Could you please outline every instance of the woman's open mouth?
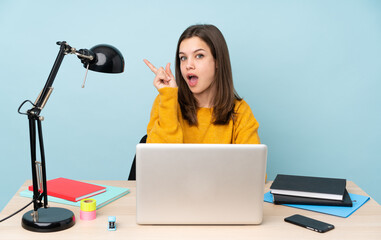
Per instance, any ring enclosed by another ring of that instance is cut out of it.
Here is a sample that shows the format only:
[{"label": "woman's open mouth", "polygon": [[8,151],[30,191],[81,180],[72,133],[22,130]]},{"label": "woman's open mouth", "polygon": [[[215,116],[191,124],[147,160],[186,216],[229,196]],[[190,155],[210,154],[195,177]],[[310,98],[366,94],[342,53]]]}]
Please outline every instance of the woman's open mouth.
[{"label": "woman's open mouth", "polygon": [[197,76],[193,74],[188,74],[187,77],[189,86],[192,87],[196,86],[198,81],[198,76]]}]

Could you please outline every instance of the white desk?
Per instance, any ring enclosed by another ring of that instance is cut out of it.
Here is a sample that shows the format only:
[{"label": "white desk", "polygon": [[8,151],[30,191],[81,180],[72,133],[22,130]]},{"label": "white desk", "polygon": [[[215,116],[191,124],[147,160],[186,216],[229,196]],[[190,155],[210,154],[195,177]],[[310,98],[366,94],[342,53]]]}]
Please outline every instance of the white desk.
[{"label": "white desk", "polygon": [[[123,239],[127,240],[138,239],[209,239],[231,239],[235,240],[242,239],[254,240],[259,239],[269,240],[274,239],[343,239],[347,240],[354,239],[381,239],[381,206],[372,199],[348,218],[342,218],[268,203],[264,203],[264,219],[262,225],[226,225],[222,226],[216,225],[179,225],[158,225],[137,225],[135,221],[136,213],[136,204],[135,200],[136,194],[135,182],[121,181],[91,181],[95,183],[130,188],[129,194],[98,210],[96,219],[92,221],[83,221],[79,219],[79,208],[50,202],[50,206],[58,206],[72,210],[76,217],[76,223],[71,229],[53,233],[37,233],[28,231],[22,228],[21,223],[22,215],[33,207],[28,208],[10,219],[0,223],[0,240],[43,239],[65,240],[78,239],[86,240],[101,239]],[[335,225],[335,229],[326,233],[318,233],[284,222],[284,218],[293,214],[299,214],[318,219]],[[0,218],[4,218],[27,204],[31,199],[20,197],[17,192],[1,213]],[[107,231],[108,216],[116,216],[117,231]],[[347,188],[350,193],[368,195],[352,182],[348,182]],[[25,190],[32,181],[26,181],[19,191]],[[271,182],[266,183],[265,193],[269,188]]]}]

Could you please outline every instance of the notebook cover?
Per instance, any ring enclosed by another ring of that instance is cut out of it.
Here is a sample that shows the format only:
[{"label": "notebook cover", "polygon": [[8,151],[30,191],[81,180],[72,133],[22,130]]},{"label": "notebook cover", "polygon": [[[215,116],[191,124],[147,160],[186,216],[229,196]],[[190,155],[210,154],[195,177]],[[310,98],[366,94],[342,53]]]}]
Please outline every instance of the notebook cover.
[{"label": "notebook cover", "polygon": [[[352,199],[353,205],[352,207],[332,206],[309,205],[284,204],[281,206],[287,206],[306,210],[323,213],[340,217],[346,218],[348,217],[357,210],[370,199],[370,197],[354,194],[349,193],[350,198]],[[270,191],[264,194],[264,201],[269,203],[273,203],[273,197]]]},{"label": "notebook cover", "polygon": [[346,189],[345,191],[343,201],[337,200],[322,199],[291,196],[285,195],[273,194],[273,200],[274,204],[292,204],[311,205],[316,205],[335,206],[339,206],[352,207],[352,201]]},{"label": "notebook cover", "polygon": [[[106,192],[96,195],[90,198],[97,200],[96,201],[96,209],[99,209],[112,202],[129,193],[130,192],[128,188],[117,187],[105,185],[98,184],[94,184],[106,188]],[[74,202],[50,196],[48,196],[48,201],[64,204],[69,205],[80,207],[80,201],[76,202]],[[25,197],[32,198],[34,193],[28,190],[25,190],[20,192],[20,196]]]},{"label": "notebook cover", "polygon": [[278,174],[274,181],[270,187],[271,193],[294,196],[308,197],[328,199],[337,200],[343,200],[343,196],[345,191],[346,185],[346,179],[330,178],[314,177],[302,176],[290,175]]},{"label": "notebook cover", "polygon": [[[69,179],[61,177],[47,181],[47,195],[55,197],[64,199],[70,201],[76,202],[82,199],[91,197],[95,195],[106,191],[106,188],[93,184],[83,182]],[[33,187],[31,184],[28,189],[33,192]]]}]

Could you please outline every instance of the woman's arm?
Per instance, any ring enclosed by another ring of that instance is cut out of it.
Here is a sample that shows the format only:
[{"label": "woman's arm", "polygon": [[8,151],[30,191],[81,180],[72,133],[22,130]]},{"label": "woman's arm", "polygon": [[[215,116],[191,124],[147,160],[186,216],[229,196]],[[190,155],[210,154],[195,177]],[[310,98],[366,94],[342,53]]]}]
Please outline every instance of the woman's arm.
[{"label": "woman's arm", "polygon": [[178,117],[178,101],[177,99],[178,89],[176,88],[165,87],[158,90],[159,94],[155,100],[152,108],[151,113],[150,121],[147,127],[147,143],[183,143],[183,134],[181,126]]},{"label": "woman's arm", "polygon": [[248,104],[243,100],[236,102],[235,113],[236,111],[236,118],[234,124],[234,139],[233,143],[238,144],[260,144],[260,140],[258,132],[259,125],[252,112]]}]

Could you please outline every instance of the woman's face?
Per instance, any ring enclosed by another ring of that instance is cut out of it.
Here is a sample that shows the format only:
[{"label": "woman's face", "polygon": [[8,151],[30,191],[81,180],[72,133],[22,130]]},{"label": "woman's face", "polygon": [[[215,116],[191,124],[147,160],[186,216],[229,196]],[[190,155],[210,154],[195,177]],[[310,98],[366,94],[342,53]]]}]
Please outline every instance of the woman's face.
[{"label": "woman's face", "polygon": [[201,98],[202,99],[213,97],[215,92],[215,85],[211,83],[213,83],[215,79],[215,71],[216,67],[215,60],[211,52],[209,47],[201,38],[197,37],[190,37],[192,38],[185,39],[180,43],[179,50],[180,67],[181,73],[191,91],[198,100]]}]

